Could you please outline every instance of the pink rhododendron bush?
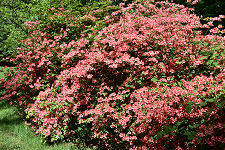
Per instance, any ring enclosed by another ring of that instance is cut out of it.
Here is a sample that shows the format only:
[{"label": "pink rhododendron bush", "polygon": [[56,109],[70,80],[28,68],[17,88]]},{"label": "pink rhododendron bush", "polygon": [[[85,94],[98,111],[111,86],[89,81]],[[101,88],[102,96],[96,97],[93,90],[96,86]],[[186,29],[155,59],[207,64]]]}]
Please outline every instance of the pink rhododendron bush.
[{"label": "pink rhododendron bush", "polygon": [[[17,59],[22,59],[13,78],[4,83],[7,90],[4,98],[10,99],[12,104],[21,106],[27,116],[27,123],[48,142],[55,142],[65,140],[75,142],[79,139],[83,139],[90,144],[96,145],[100,148],[115,149],[207,149],[219,149],[225,146],[224,119],[225,81],[225,38],[219,35],[225,31],[216,27],[211,30],[211,34],[204,36],[198,28],[208,28],[211,24],[201,25],[199,17],[192,13],[192,9],[176,4],[164,2],[153,3],[145,1],[131,4],[126,7],[121,3],[118,10],[106,15],[104,28],[100,30],[94,22],[99,19],[95,16],[96,11],[89,15],[83,17],[82,27],[79,32],[74,22],[79,25],[80,19],[66,20],[65,27],[57,31],[57,35],[51,35],[46,32],[52,25],[42,30],[37,30],[39,22],[27,25],[33,29],[32,38],[25,41],[29,47],[22,50]],[[75,29],[80,36],[68,37],[69,35],[73,36]],[[220,15],[219,20],[223,19],[224,15]],[[61,16],[59,14],[50,17]],[[93,23],[87,25],[88,21]],[[18,99],[12,101],[14,97]]]}]

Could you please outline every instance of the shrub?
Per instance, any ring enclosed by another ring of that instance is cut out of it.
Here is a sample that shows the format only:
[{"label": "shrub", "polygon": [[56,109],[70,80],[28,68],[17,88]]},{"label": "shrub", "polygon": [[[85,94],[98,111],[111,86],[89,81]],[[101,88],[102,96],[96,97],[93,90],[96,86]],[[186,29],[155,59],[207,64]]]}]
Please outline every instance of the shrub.
[{"label": "shrub", "polygon": [[[29,60],[21,64],[14,79],[6,82],[5,86],[17,85],[10,92],[15,92],[19,89],[23,90],[23,97],[27,97],[21,103],[27,114],[27,123],[48,142],[56,142],[62,140],[69,140],[75,142],[77,137],[93,142],[100,147],[111,149],[148,149],[174,149],[189,148],[194,149],[198,146],[203,149],[210,148],[224,148],[224,100],[225,88],[224,83],[225,75],[224,52],[225,38],[217,35],[221,30],[211,31],[210,35],[204,36],[195,29],[203,27],[198,16],[191,13],[192,9],[186,8],[182,5],[164,2],[153,3],[146,1],[130,4],[127,8],[121,2],[119,10],[105,16],[106,22],[97,27],[94,23],[96,11],[91,15],[75,19],[78,27],[84,27],[81,31],[69,26],[72,21],[65,20],[65,24],[55,25],[55,29],[47,26],[44,31],[54,30],[57,35],[47,34],[41,31],[36,31],[32,33],[35,37],[25,41],[31,48],[25,49],[18,57]],[[50,17],[54,19],[67,17],[58,13]],[[73,37],[75,32],[79,36]],[[64,28],[56,28],[59,26]]]},{"label": "shrub", "polygon": [[[116,7],[108,7],[107,9],[98,11],[100,12],[105,10],[105,14],[97,14],[97,10],[92,10],[92,14],[87,10],[82,13],[84,14],[71,14],[71,12],[63,9],[63,8],[56,9],[52,8],[48,10],[48,20],[42,21],[33,21],[25,22],[26,27],[30,32],[30,37],[22,41],[26,47],[24,48],[18,48],[18,53],[17,57],[12,61],[18,62],[22,62],[17,65],[17,69],[14,73],[10,73],[6,82],[4,86],[7,90],[2,98],[10,100],[12,104],[18,107],[22,112],[35,101],[35,97],[39,94],[40,91],[43,91],[50,87],[54,82],[57,76],[63,70],[71,66],[62,65],[63,57],[67,54],[72,50],[78,47],[83,47],[88,41],[85,39],[89,36],[90,42],[93,37],[89,32],[93,32],[95,28],[100,28],[104,26],[104,23],[100,19],[95,17],[94,15],[101,17],[104,15],[107,15],[107,11],[116,9]],[[76,57],[78,58],[72,60],[74,63],[81,59],[81,56]]]}]

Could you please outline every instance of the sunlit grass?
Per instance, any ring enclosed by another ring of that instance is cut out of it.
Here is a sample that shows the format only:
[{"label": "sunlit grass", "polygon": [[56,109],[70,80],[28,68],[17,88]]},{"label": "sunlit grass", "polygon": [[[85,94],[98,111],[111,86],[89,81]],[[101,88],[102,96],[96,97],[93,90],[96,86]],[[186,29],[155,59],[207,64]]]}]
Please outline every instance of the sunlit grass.
[{"label": "sunlit grass", "polygon": [[30,150],[32,149],[37,150],[41,149],[48,150],[69,150],[78,149],[72,143],[62,144],[50,146],[42,143],[40,137],[32,132],[30,128],[29,128],[25,125],[23,120],[17,115],[15,114],[16,110],[16,109],[10,106],[7,102],[3,100],[4,101],[0,101],[0,149],[3,150],[19,149],[24,150]]}]

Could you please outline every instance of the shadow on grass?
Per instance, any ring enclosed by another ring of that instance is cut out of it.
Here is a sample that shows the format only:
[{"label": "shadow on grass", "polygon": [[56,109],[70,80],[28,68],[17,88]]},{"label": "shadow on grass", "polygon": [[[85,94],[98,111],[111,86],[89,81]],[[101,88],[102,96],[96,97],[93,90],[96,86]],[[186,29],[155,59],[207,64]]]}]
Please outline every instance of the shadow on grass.
[{"label": "shadow on grass", "polygon": [[0,100],[0,110],[6,108],[10,108],[11,107],[7,101],[5,100]]},{"label": "shadow on grass", "polygon": [[3,125],[9,125],[18,124],[22,122],[23,121],[19,118],[11,118],[5,117],[1,119],[0,120],[0,126]]},{"label": "shadow on grass", "polygon": [[25,124],[23,119],[17,115],[15,113],[17,109],[9,105],[8,101],[4,100],[1,100],[0,103],[0,150],[28,150],[32,149],[35,150],[79,150],[91,150],[91,149],[81,144],[81,146],[76,146],[72,143],[57,143],[53,145],[51,144],[43,144],[40,139],[40,136],[35,134],[30,128],[27,128]]},{"label": "shadow on grass", "polygon": [[1,100],[0,103],[0,126],[5,125],[12,125],[21,123],[23,120],[18,116],[14,114],[15,112],[15,108],[14,108],[11,106],[9,104],[6,100]]}]

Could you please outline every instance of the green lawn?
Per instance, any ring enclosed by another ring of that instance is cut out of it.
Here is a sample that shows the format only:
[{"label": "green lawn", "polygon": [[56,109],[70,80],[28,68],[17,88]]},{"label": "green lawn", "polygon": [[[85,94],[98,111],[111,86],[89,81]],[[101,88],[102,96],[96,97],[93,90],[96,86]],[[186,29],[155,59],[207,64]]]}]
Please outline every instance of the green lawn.
[{"label": "green lawn", "polygon": [[36,135],[32,132],[30,128],[29,128],[25,125],[23,120],[19,118],[19,116],[15,114],[16,109],[10,106],[7,102],[7,101],[2,100],[4,101],[0,101],[0,150],[13,150],[17,149],[26,150],[32,150],[30,149],[37,150],[67,150],[78,149],[71,143],[64,144],[60,144],[55,146],[51,146],[41,143],[41,141],[40,137]]},{"label": "green lawn", "polygon": [[[34,134],[34,133],[30,128],[25,125],[23,120],[15,113],[17,109],[9,105],[7,101],[1,99],[0,104],[0,150],[68,150],[85,149],[89,149],[83,146],[75,147],[74,144],[70,143],[64,143],[56,145],[51,145],[43,144],[39,136]],[[4,77],[3,73],[1,71],[0,74],[0,78]],[[0,93],[2,92],[1,90]]]}]

